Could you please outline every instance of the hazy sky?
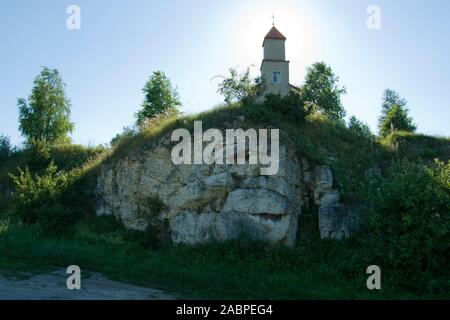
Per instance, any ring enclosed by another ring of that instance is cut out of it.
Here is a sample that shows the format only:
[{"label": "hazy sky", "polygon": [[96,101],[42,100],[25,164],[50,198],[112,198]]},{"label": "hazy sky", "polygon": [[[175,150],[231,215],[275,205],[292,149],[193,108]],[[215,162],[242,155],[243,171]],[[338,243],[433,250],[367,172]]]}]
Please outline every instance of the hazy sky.
[{"label": "hazy sky", "polygon": [[[43,66],[59,69],[67,86],[66,92],[72,103],[72,120],[75,124],[74,141],[83,144],[106,143],[125,126],[132,124],[143,98],[142,87],[153,70],[163,70],[178,88],[183,104],[182,112],[192,113],[211,108],[223,100],[216,92],[218,80],[210,80],[217,75],[225,75],[229,67],[243,68],[253,65],[252,72],[257,76],[262,56],[262,39],[271,27],[273,12],[277,28],[287,37],[287,58],[290,62],[291,84],[303,83],[306,67],[317,61],[324,61],[331,65],[348,92],[343,101],[349,115],[353,114],[369,124],[375,130],[384,88],[395,88],[409,103],[410,112],[417,124],[420,132],[450,136],[450,2],[446,0],[371,0],[275,1],[253,0],[183,0],[177,1],[125,0],[0,0],[0,134],[10,135],[15,145],[23,141],[18,130],[17,99],[30,95],[33,80]],[[73,3],[81,8],[81,30],[67,30],[67,7]],[[369,16],[366,11],[368,5],[377,5],[381,10],[381,30],[369,30],[365,24]]]}]

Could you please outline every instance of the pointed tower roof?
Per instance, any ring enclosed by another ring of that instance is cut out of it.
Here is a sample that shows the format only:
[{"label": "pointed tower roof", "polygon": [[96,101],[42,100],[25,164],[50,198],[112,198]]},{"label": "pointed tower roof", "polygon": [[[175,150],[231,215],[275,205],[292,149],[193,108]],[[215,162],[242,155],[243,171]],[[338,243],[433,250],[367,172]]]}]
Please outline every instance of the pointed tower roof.
[{"label": "pointed tower roof", "polygon": [[275,39],[286,40],[286,37],[282,34],[281,33],[275,26],[273,26],[264,39]]},{"label": "pointed tower roof", "polygon": [[264,39],[263,45],[264,47],[264,44],[265,40],[269,39],[286,40],[286,38],[274,25],[267,34]]}]

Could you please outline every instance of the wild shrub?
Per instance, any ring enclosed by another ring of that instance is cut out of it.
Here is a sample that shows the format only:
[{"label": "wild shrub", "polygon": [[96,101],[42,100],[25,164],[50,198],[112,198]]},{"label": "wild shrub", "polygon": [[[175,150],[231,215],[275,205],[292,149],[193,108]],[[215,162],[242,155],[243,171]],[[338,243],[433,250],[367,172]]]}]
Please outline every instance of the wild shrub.
[{"label": "wild shrub", "polygon": [[32,175],[28,169],[21,170],[18,176],[10,175],[15,185],[14,213],[24,224],[34,224],[38,223],[46,233],[50,233],[56,235],[60,235],[66,232],[76,221],[82,213],[76,203],[84,203],[83,194],[76,191],[75,186],[81,174],[81,170],[73,170],[69,172],[58,171],[56,165],[52,162],[42,175]]},{"label": "wild shrub", "polygon": [[304,105],[304,101],[298,92],[292,91],[288,96],[282,96],[274,94],[267,94],[263,103],[261,104],[250,103],[244,106],[243,111],[244,115],[255,122],[262,122],[277,125],[288,122],[294,124],[298,124],[303,123],[308,112]]},{"label": "wild shrub", "polygon": [[78,220],[77,212],[68,207],[58,203],[53,203],[45,206],[45,204],[39,207],[36,212],[37,213],[39,226],[41,227],[43,232],[48,235],[55,236],[65,235]]},{"label": "wild shrub", "polygon": [[32,174],[42,175],[48,167],[52,161],[57,166],[59,171],[69,171],[81,167],[105,154],[106,149],[102,146],[94,147],[88,147],[80,145],[68,144],[50,144],[42,141],[34,142],[34,143],[26,148],[20,150],[16,150],[6,162],[0,164],[0,184],[4,189],[12,191],[14,186],[10,174],[16,175],[20,175],[18,168],[23,168],[27,167]]},{"label": "wild shrub", "polygon": [[307,112],[304,106],[304,102],[302,98],[299,93],[295,91],[291,91],[289,95],[282,97],[278,95],[272,95],[274,94],[267,95],[264,104],[265,106],[274,112],[278,112],[291,122],[298,123],[304,121]]},{"label": "wild shrub", "polygon": [[[395,162],[385,175],[372,175],[368,180],[367,197],[371,206],[367,215],[368,236],[366,242],[367,253],[372,263],[398,272],[398,282],[404,286],[413,289],[446,290],[450,289],[448,265],[450,258],[450,161],[446,164],[436,161],[435,166],[429,167],[404,160]],[[447,281],[437,281],[442,278]]]}]

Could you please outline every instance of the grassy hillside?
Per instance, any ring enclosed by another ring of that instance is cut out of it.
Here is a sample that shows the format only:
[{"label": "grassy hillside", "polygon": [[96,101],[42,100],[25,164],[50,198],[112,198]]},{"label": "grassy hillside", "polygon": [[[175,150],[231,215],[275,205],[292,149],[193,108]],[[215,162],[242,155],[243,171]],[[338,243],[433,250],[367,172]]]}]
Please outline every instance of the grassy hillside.
[{"label": "grassy hillside", "polygon": [[4,163],[0,163],[0,185],[5,189],[13,188],[10,174],[18,174],[20,169],[28,168],[34,173],[38,174],[43,172],[53,160],[59,170],[68,171],[82,166],[91,160],[106,152],[105,147],[87,147],[80,145],[65,144],[63,145],[47,145],[41,144],[33,148],[26,149],[15,152],[9,160]]},{"label": "grassy hillside", "polygon": [[427,136],[427,135],[408,132],[393,132],[385,138],[380,141],[382,145],[396,153],[399,158],[407,158],[416,161],[433,161],[436,157],[446,163],[450,158],[450,138],[444,137]]},{"label": "grassy hillside", "polygon": [[[291,116],[291,106],[264,104],[266,105],[249,105],[233,104],[235,105],[220,106],[208,111],[191,116],[173,117],[162,117],[135,135],[130,135],[120,139],[105,161],[113,161],[130,153],[138,151],[143,147],[177,128],[186,128],[193,132],[193,121],[202,121],[204,131],[210,128],[226,129],[236,127],[245,129],[250,128],[277,128],[281,129],[280,143],[290,144],[296,149],[298,156],[305,157],[313,164],[327,164],[331,166],[336,178],[336,185],[344,195],[355,196],[361,188],[362,179],[370,169],[376,169],[388,167],[391,160],[397,158],[406,158],[413,161],[427,160],[432,161],[436,158],[445,162],[450,159],[450,139],[403,132],[394,133],[379,141],[375,136],[365,136],[357,133],[346,126],[344,122],[331,121],[327,116],[318,113],[306,115],[301,119]],[[241,115],[245,118],[244,122],[235,123]],[[397,140],[399,144],[398,150],[394,147]]]},{"label": "grassy hillside", "polygon": [[44,145],[16,152],[10,160],[0,165],[0,184],[4,189],[12,186],[9,174],[18,174],[18,168],[24,169],[28,167],[33,173],[42,173],[52,160],[59,170],[66,171],[82,166],[90,160],[99,158],[106,163],[122,157],[129,153],[138,152],[141,148],[177,128],[186,128],[193,131],[193,121],[202,121],[204,131],[210,128],[226,129],[237,126],[233,123],[242,115],[245,119],[244,123],[239,122],[238,126],[244,128],[279,128],[281,132],[281,143],[287,143],[294,146],[299,156],[306,157],[313,163],[331,165],[336,176],[339,188],[344,192],[348,190],[354,191],[359,189],[352,184],[368,169],[387,165],[392,158],[406,158],[413,161],[432,161],[437,158],[446,163],[450,158],[450,138],[430,136],[405,132],[396,132],[380,140],[370,137],[358,135],[343,123],[332,121],[325,116],[318,113],[306,116],[303,122],[285,115],[274,107],[263,105],[248,105],[234,104],[215,108],[192,116],[162,117],[149,124],[146,128],[133,135],[128,135],[119,140],[112,149],[108,150],[103,147],[86,147],[79,145]]},{"label": "grassy hillside", "polygon": [[[322,114],[306,114],[284,99],[262,105],[235,105],[222,106],[197,115],[158,118],[138,133],[124,136],[110,149],[66,145],[62,146],[46,146],[17,152],[8,162],[0,165],[0,182],[3,190],[16,190],[12,199],[4,194],[0,197],[0,271],[40,270],[44,268],[61,267],[76,263],[84,270],[100,271],[116,279],[175,291],[188,298],[280,299],[323,298],[449,298],[450,276],[445,266],[449,260],[450,226],[448,212],[450,208],[450,165],[430,164],[434,158],[449,160],[450,139],[403,133],[395,133],[380,141],[373,136],[350,129],[342,122],[332,121]],[[155,249],[151,234],[127,230],[116,220],[93,215],[95,180],[99,166],[137,151],[176,128],[193,129],[194,120],[203,120],[203,130],[210,128],[281,128],[281,142],[292,145],[299,156],[306,157],[314,164],[330,164],[336,178],[335,183],[348,201],[372,201],[367,236],[343,241],[321,241],[315,236],[300,240],[295,248],[273,247],[266,244],[236,242],[190,247],[169,245]],[[367,291],[365,268],[371,264],[381,264],[383,268],[383,291]],[[18,176],[19,168],[29,167],[29,174],[23,174],[15,188],[9,172]],[[52,161],[58,168],[57,172],[47,169]],[[403,157],[411,161],[399,162]],[[372,171],[382,173],[371,176]],[[60,230],[55,235],[49,231]]]}]

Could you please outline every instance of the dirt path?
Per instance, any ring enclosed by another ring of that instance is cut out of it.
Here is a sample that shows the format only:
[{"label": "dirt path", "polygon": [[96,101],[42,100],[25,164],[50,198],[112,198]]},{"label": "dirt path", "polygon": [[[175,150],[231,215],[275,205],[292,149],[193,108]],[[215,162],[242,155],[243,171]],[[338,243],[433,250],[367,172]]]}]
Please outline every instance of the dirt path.
[{"label": "dirt path", "polygon": [[66,281],[69,275],[62,269],[49,273],[37,275],[29,275],[29,279],[21,279],[0,275],[0,300],[105,300],[158,300],[175,299],[174,296],[158,290],[112,281],[97,273],[90,272],[84,277],[82,273],[81,290],[67,290]]}]

